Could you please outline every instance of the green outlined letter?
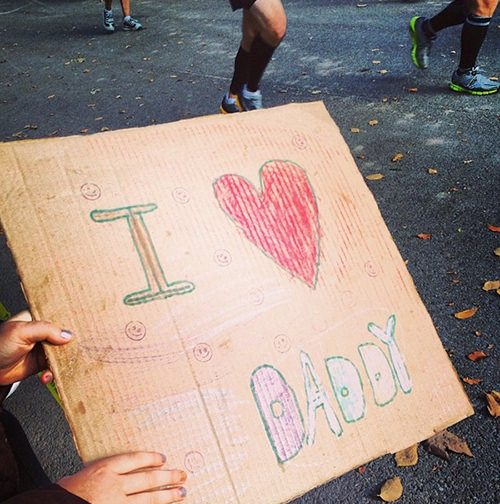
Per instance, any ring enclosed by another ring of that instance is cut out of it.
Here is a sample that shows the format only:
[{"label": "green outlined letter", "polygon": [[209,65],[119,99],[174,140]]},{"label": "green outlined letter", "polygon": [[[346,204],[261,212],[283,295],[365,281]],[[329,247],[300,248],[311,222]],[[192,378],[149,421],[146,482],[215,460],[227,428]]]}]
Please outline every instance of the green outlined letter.
[{"label": "green outlined letter", "polygon": [[343,431],[342,427],[334,411],[330,400],[312,363],[308,354],[301,350],[300,356],[302,368],[305,390],[307,399],[308,421],[308,427],[307,444],[311,446],[314,442],[316,430],[316,411],[319,407],[323,408],[326,417],[331,431],[339,438]]},{"label": "green outlined letter", "polygon": [[305,432],[302,415],[293,389],[287,384],[281,373],[270,365],[262,365],[255,369],[251,378],[251,389],[268,437],[278,462],[283,463],[297,455],[302,448]]},{"label": "green outlined letter", "polygon": [[385,329],[383,329],[373,323],[368,323],[368,331],[378,339],[387,345],[392,364],[401,389],[405,393],[411,392],[412,388],[412,382],[405,364],[405,360],[395,340],[395,330],[396,318],[394,314],[388,317]]},{"label": "green outlined letter", "polygon": [[137,205],[105,210],[95,210],[91,212],[90,217],[95,222],[111,222],[121,219],[126,219],[133,241],[144,271],[148,285],[147,289],[132,293],[126,296],[123,301],[125,305],[136,305],[159,299],[165,299],[172,296],[186,294],[194,290],[194,284],[188,281],[178,281],[168,284],[143,218],[143,214],[157,210],[157,204],[152,203],[143,205]]},{"label": "green outlined letter", "polygon": [[397,388],[391,367],[385,354],[378,346],[373,343],[367,343],[359,345],[358,350],[364,365],[365,370],[369,379],[372,388],[374,401],[379,406],[385,406],[393,400],[397,392]]},{"label": "green outlined letter", "polygon": [[343,357],[331,357],[326,360],[326,365],[334,392],[341,411],[346,422],[351,423],[359,420],[364,417],[366,410],[366,404],[361,380],[358,369],[350,360]]}]

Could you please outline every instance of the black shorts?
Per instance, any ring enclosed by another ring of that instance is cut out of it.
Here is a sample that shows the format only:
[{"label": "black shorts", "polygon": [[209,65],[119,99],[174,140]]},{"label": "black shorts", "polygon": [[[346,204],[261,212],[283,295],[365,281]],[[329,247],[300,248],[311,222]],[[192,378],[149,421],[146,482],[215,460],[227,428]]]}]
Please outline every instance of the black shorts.
[{"label": "black shorts", "polygon": [[244,9],[248,9],[249,8],[254,4],[256,0],[229,0],[233,11],[244,8]]}]

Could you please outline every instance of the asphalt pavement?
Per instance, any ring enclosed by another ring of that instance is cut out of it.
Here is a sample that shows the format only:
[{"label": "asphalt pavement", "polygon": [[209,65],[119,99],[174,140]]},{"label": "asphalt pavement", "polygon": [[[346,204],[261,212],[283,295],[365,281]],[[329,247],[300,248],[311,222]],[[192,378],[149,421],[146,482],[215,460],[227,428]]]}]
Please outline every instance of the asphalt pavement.
[{"label": "asphalt pavement", "polygon": [[[500,234],[487,226],[500,226],[500,96],[475,97],[452,92],[447,85],[459,57],[460,26],[442,32],[434,44],[430,67],[424,72],[412,67],[407,23],[414,14],[432,15],[447,3],[436,1],[409,2],[390,0],[283,0],[288,16],[288,33],[267,70],[262,85],[265,106],[322,100],[343,134],[363,175],[382,174],[383,179],[367,181],[459,376],[483,380],[474,385],[463,383],[476,414],[448,429],[468,443],[474,457],[451,453],[448,462],[419,447],[419,463],[410,468],[399,468],[388,454],[296,499],[295,504],[366,504],[377,502],[380,486],[389,477],[400,476],[405,489],[400,504],[500,504],[500,424],[486,410],[485,391],[500,390],[500,294],[481,289],[485,281],[500,279],[500,257],[493,252],[500,246]],[[101,22],[103,4],[96,0],[0,0],[0,141],[79,135],[166,122],[218,113],[219,102],[228,86],[239,38],[240,13],[233,13],[225,0],[132,1],[133,13],[145,27],[140,32],[104,33]],[[46,472],[54,480],[81,467],[64,415],[46,389],[34,377],[23,383],[6,404],[22,423]],[[0,233],[0,301],[12,314],[27,307],[4,236]],[[500,76],[500,17],[496,14],[478,60],[489,76]],[[452,314],[471,307],[480,308],[473,317],[460,321]],[[475,363],[466,356],[479,349],[490,356]],[[115,18],[120,21],[119,4],[115,1]]]}]

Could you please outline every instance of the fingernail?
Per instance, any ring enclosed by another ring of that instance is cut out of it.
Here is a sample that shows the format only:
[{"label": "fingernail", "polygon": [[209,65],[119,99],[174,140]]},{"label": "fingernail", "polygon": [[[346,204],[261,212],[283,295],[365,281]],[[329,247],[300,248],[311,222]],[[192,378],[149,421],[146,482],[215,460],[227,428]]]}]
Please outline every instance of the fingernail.
[{"label": "fingernail", "polygon": [[186,472],[181,470],[180,472],[179,470],[180,474],[180,481],[182,482],[186,481],[187,477],[187,476]]},{"label": "fingernail", "polygon": [[179,491],[181,498],[187,497],[186,496],[187,492],[185,488],[183,487],[179,487]]},{"label": "fingernail", "polygon": [[60,334],[63,339],[68,340],[72,338],[72,333],[70,331],[66,330],[62,330]]},{"label": "fingernail", "polygon": [[43,372],[42,372],[40,376],[40,380],[43,385],[46,385],[53,381],[53,376],[51,372],[47,370]]},{"label": "fingernail", "polygon": [[162,462],[165,463],[167,459],[165,454],[161,454]]}]

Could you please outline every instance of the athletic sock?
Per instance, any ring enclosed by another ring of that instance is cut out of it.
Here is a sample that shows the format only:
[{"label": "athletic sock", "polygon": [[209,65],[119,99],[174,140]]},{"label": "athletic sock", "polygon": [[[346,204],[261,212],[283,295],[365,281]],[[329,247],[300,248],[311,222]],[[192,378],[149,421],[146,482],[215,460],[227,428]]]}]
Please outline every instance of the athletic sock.
[{"label": "athletic sock", "polygon": [[234,66],[234,71],[232,80],[230,86],[230,93],[235,95],[239,93],[243,87],[243,85],[247,83],[249,71],[249,61],[250,53],[246,51],[240,46],[235,59]]},{"label": "athletic sock", "polygon": [[479,52],[484,41],[491,21],[491,17],[481,17],[473,14],[469,14],[464,23],[461,34],[461,53],[459,65],[460,71],[464,73],[476,65],[476,60]]},{"label": "athletic sock", "polygon": [[464,23],[467,15],[467,10],[465,0],[455,0],[449,4],[441,11],[428,21],[427,25],[430,30],[434,34],[443,29],[452,26],[458,25]]},{"label": "athletic sock", "polygon": [[275,48],[268,45],[258,34],[252,44],[249,56],[249,71],[247,83],[247,87],[249,91],[254,92],[258,90],[260,81],[265,70],[273,55]]}]

